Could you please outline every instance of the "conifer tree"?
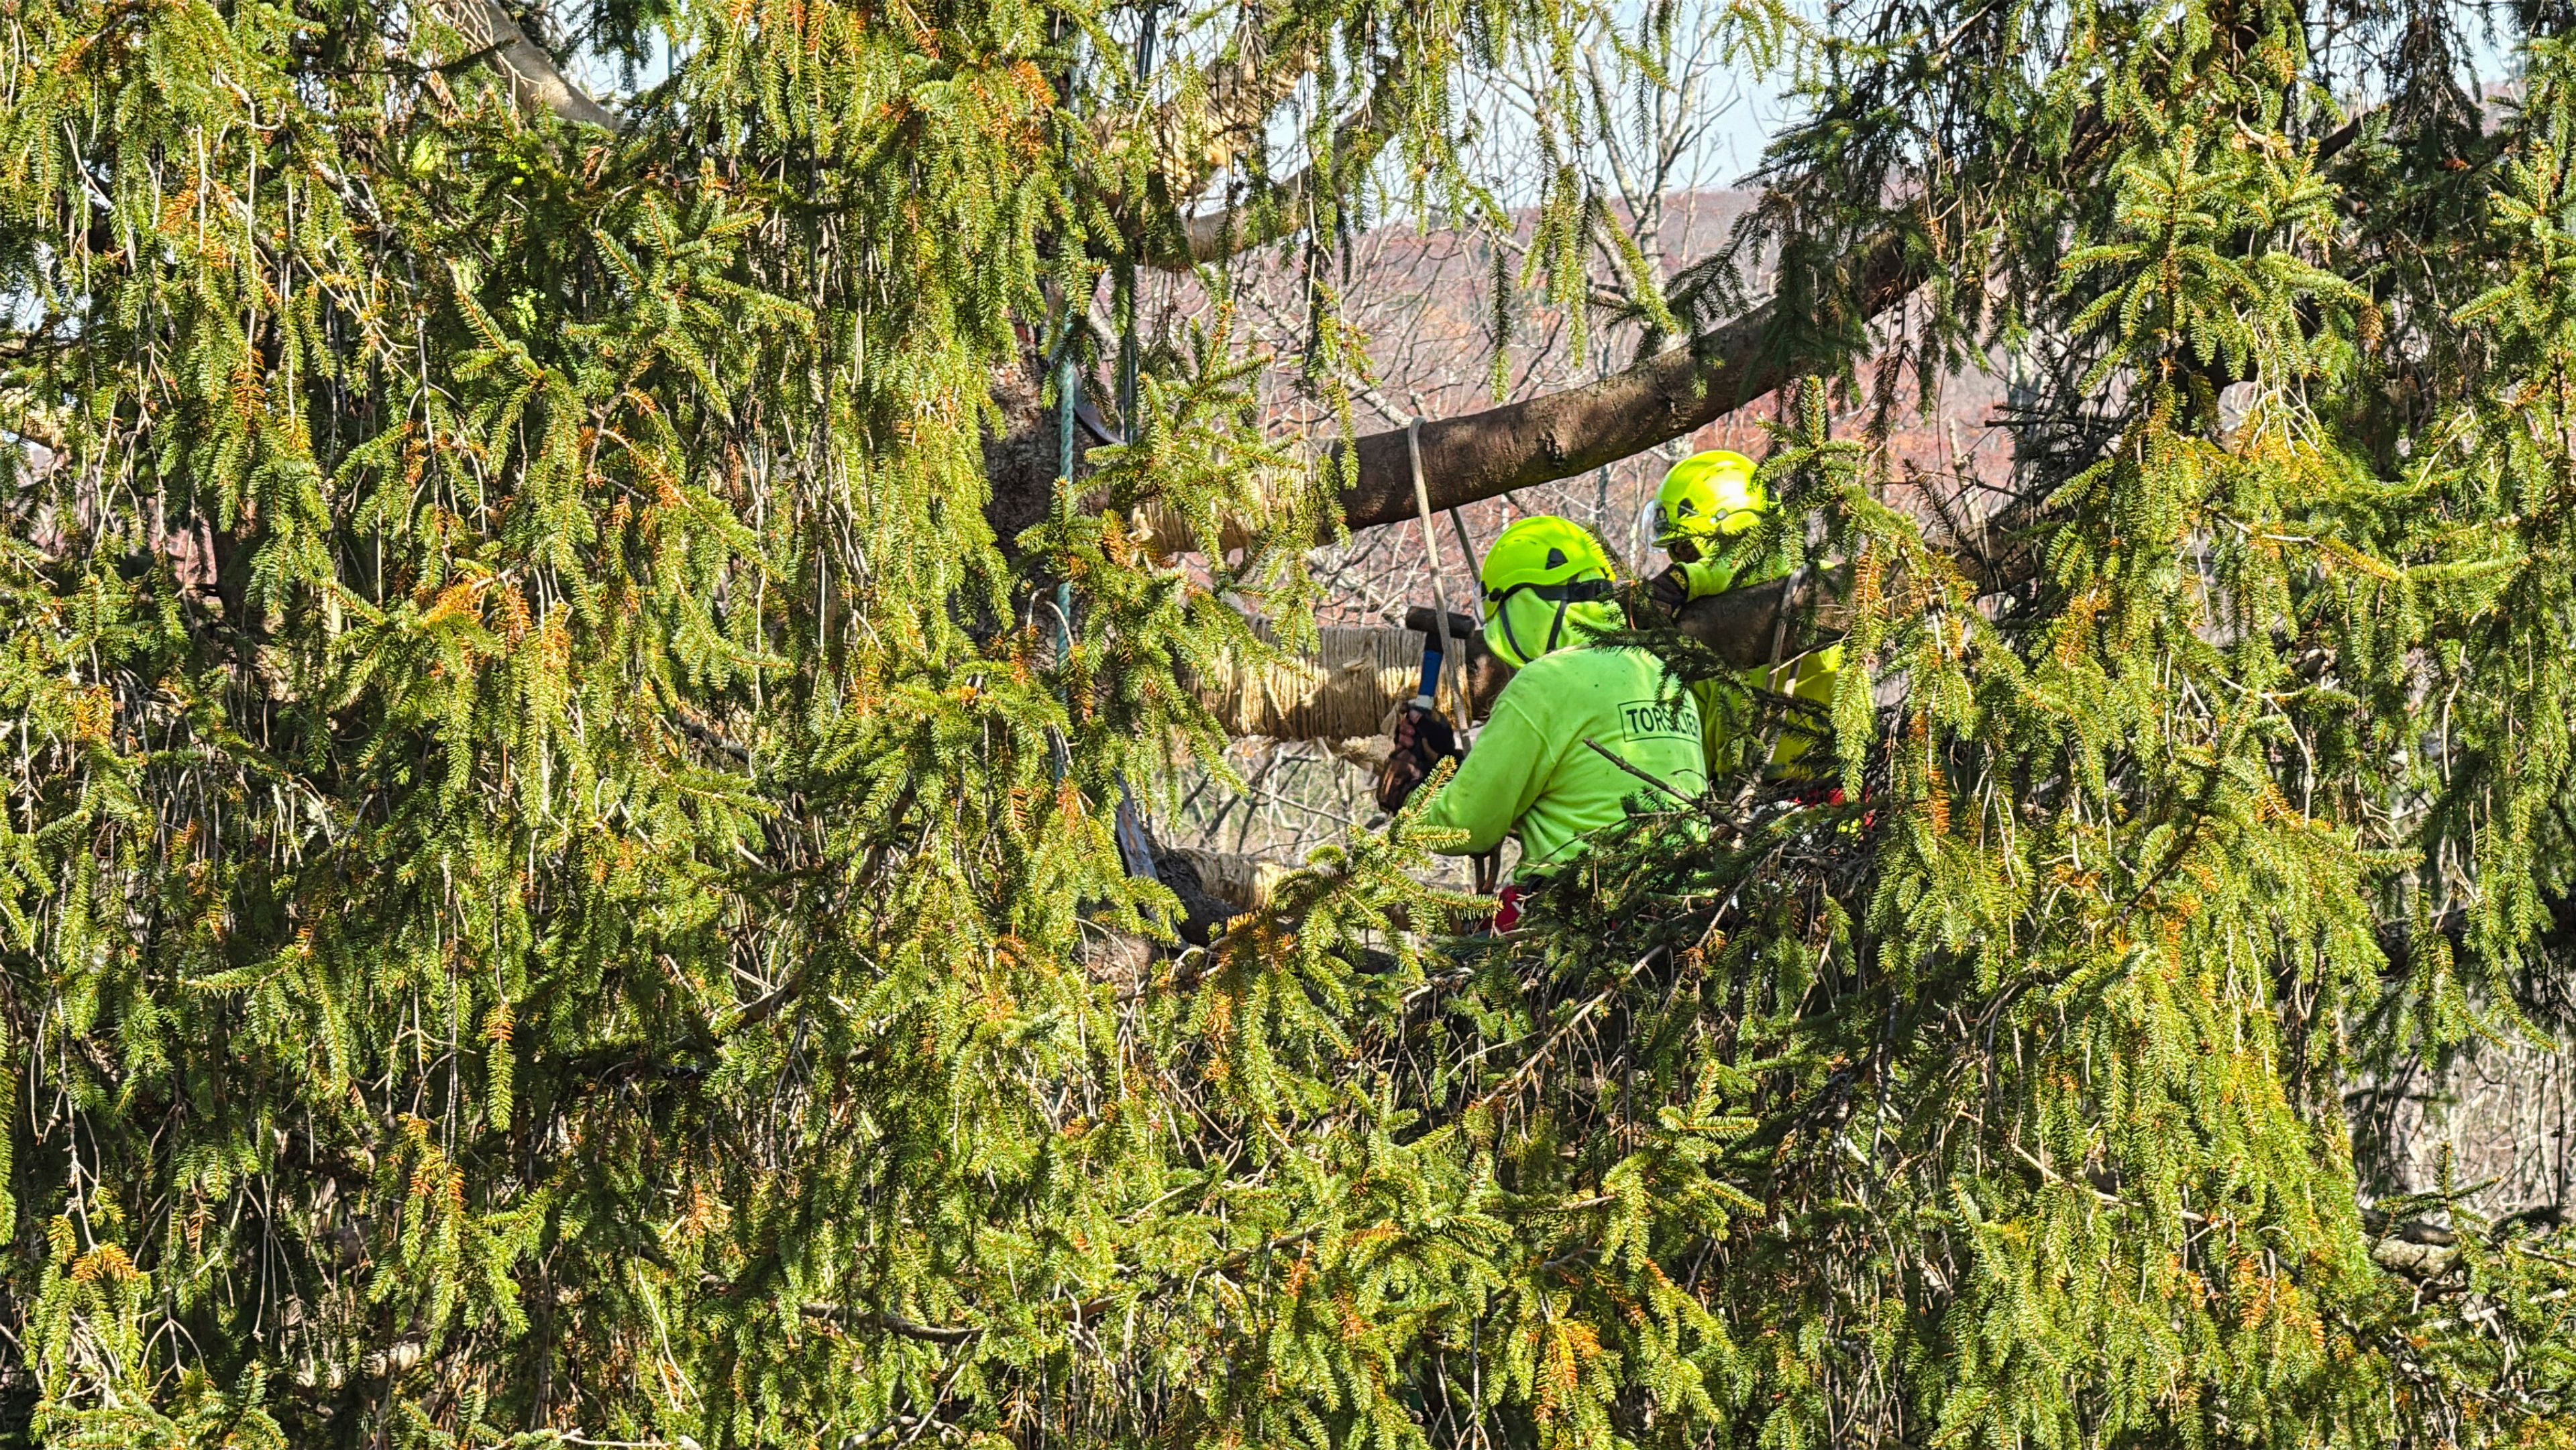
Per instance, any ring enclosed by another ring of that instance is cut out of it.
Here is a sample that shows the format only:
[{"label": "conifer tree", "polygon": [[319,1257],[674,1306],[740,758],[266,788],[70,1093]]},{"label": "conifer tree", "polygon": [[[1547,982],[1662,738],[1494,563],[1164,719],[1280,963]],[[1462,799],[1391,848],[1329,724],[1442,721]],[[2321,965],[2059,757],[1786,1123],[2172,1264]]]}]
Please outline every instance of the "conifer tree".
[{"label": "conifer tree", "polygon": [[[1850,653],[1829,724],[1841,798],[1746,778],[1612,832],[1504,938],[1445,936],[1473,907],[1417,884],[1430,841],[1410,817],[1350,836],[1202,951],[1169,941],[1175,898],[1121,855],[1120,804],[1222,745],[1192,681],[1300,635],[1312,542],[1409,513],[1404,437],[1272,438],[1223,300],[1234,256],[1288,248],[1310,282],[1308,384],[1329,400],[1357,378],[1336,249],[1382,221],[1516,226],[1470,146],[1479,83],[1536,76],[1543,150],[1603,122],[1579,75],[1586,47],[1654,83],[1628,14],[1552,0],[1161,5],[682,3],[591,8],[17,0],[0,9],[0,485],[0,689],[15,758],[0,852],[2,1434],[22,1444],[127,1445],[2567,1445],[2576,1404],[2576,1253],[2553,1205],[2482,1217],[2469,1190],[2386,1200],[2346,1093],[2569,999],[2568,630],[2576,65],[2547,6],[2510,18],[2522,87],[2503,102],[2461,90],[2457,14],[2235,0],[2089,6],[1910,3],[1807,19],[1750,3],[1691,17],[1796,84],[1760,210],[1729,253],[1668,277],[1639,266],[1578,166],[1547,168],[1528,267],[1496,289],[1576,309],[1637,359],[1600,385],[1420,430],[1440,503],[1620,457],[1791,381],[1767,470],[1790,576],[1645,639],[1698,678],[1833,631]],[[1828,400],[1878,380],[2007,361],[2025,376],[2011,503],[1981,531],[1906,512],[1876,434],[1834,436]],[[1201,269],[1215,322],[1121,350],[1106,324],[1147,273]]]}]

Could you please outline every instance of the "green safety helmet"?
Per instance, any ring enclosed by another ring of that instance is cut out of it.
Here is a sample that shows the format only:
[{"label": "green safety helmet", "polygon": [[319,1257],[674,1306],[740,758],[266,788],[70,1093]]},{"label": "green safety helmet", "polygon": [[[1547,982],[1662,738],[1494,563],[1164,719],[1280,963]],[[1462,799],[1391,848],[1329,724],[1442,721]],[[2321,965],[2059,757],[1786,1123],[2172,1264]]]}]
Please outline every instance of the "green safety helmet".
[{"label": "green safety helmet", "polygon": [[1655,542],[1678,561],[1688,563],[1718,551],[1719,541],[1736,538],[1756,527],[1773,509],[1773,499],[1756,477],[1757,465],[1745,455],[1725,450],[1711,450],[1692,455],[1671,467],[1659,488],[1655,504]]},{"label": "green safety helmet", "polygon": [[1569,623],[1594,632],[1621,628],[1626,620],[1615,599],[1612,560],[1592,532],[1558,516],[1532,516],[1510,525],[1485,554],[1481,579],[1487,610],[1486,643],[1501,659],[1517,668],[1579,637],[1568,632]]}]

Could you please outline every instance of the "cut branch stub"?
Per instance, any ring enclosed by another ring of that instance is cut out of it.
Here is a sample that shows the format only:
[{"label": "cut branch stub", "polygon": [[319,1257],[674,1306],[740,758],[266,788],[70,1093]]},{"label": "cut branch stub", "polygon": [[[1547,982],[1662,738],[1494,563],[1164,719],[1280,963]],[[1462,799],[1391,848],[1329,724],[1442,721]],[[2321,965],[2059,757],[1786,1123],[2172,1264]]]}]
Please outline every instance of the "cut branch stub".
[{"label": "cut branch stub", "polygon": [[[1423,639],[1413,630],[1325,628],[1319,631],[1318,649],[1311,655],[1253,662],[1231,661],[1195,681],[1195,690],[1230,735],[1285,740],[1347,740],[1381,734],[1395,709],[1414,698],[1419,682]],[[1477,707],[1489,706],[1509,673],[1475,638],[1468,644],[1465,676]]]}]

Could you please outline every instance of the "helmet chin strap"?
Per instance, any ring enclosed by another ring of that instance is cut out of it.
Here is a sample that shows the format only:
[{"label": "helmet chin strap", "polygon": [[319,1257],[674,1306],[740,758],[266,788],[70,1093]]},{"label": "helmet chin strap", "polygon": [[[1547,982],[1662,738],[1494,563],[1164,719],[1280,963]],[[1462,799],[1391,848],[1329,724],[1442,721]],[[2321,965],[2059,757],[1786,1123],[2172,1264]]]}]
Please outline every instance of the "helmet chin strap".
[{"label": "helmet chin strap", "polygon": [[1562,597],[1557,600],[1544,646],[1534,653],[1520,643],[1514,626],[1508,598],[1495,606],[1493,617],[1500,622],[1506,641],[1525,665],[1556,649],[1562,640],[1563,628],[1567,613],[1573,600],[1569,597]]},{"label": "helmet chin strap", "polygon": [[1506,641],[1513,653],[1519,657],[1518,664],[1525,665],[1533,658],[1519,642],[1511,620],[1510,600],[1506,599],[1496,603],[1493,616],[1501,625]]}]

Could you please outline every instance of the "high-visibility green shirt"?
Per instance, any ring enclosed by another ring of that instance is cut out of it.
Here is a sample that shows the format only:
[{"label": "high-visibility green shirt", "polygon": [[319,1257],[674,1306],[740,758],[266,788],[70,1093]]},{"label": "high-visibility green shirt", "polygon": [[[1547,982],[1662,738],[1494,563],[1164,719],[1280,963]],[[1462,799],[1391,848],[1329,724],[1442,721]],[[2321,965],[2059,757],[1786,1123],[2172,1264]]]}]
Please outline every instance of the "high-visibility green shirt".
[{"label": "high-visibility green shirt", "polygon": [[[1451,852],[1481,855],[1515,833],[1522,843],[1524,867],[1554,863],[1586,835],[1625,817],[1632,798],[1644,809],[1667,809],[1703,794],[1706,778],[1699,708],[1690,693],[1677,690],[1658,659],[1637,649],[1578,646],[1558,649],[1523,666],[1505,686],[1467,759],[1427,808],[1429,824],[1467,832],[1468,841]],[[1586,743],[1594,742],[1647,778],[1623,769]]]}]

